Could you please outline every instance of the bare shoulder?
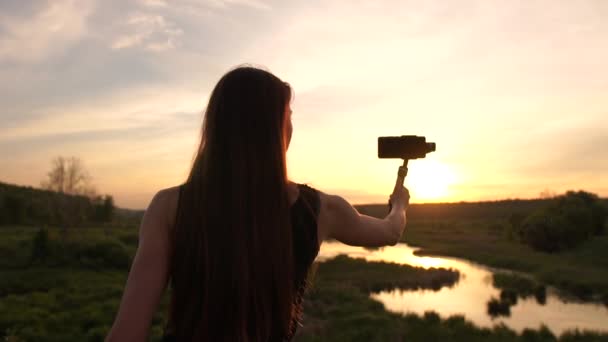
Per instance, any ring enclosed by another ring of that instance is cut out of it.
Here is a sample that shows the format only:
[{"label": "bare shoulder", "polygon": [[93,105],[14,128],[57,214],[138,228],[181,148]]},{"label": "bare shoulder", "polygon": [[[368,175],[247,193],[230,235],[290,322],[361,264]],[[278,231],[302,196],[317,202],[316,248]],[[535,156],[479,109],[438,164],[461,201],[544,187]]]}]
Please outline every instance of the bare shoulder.
[{"label": "bare shoulder", "polygon": [[320,210],[318,220],[318,233],[321,241],[326,239],[335,237],[337,228],[340,226],[344,225],[348,226],[352,224],[354,218],[358,215],[354,209],[343,197],[326,193],[318,190],[320,201]]},{"label": "bare shoulder", "polygon": [[159,190],[154,196],[153,200],[159,201],[165,204],[173,204],[171,203],[177,204],[177,202],[179,194],[179,186],[173,186],[175,187],[171,187]]},{"label": "bare shoulder", "polygon": [[319,194],[321,207],[320,215],[330,215],[335,212],[352,206],[342,197],[338,195],[329,194],[319,190],[317,190]]},{"label": "bare shoulder", "polygon": [[153,197],[146,211],[146,216],[149,216],[164,223],[165,226],[172,226],[176,214],[179,197],[179,186],[175,186],[159,190]]},{"label": "bare shoulder", "polygon": [[294,204],[299,196],[299,188],[297,183],[290,181],[289,180],[287,189],[288,191],[288,198],[289,204],[290,206]]},{"label": "bare shoulder", "polygon": [[[346,206],[350,207],[350,204],[343,198],[339,196],[326,193],[316,188],[312,188],[317,192],[319,196],[320,207],[319,210],[319,215],[325,215],[329,214]],[[296,200],[299,194],[298,184],[290,181],[289,185],[290,199],[290,203]]]}]

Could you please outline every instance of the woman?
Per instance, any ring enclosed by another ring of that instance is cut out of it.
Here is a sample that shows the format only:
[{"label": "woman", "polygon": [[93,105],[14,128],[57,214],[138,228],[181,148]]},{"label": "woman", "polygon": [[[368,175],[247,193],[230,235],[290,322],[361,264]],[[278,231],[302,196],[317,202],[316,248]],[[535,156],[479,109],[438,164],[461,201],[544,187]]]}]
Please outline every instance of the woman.
[{"label": "woman", "polygon": [[170,283],[171,297],[165,340],[170,341],[286,341],[292,338],[301,317],[301,302],[308,272],[323,240],[332,238],[350,245],[363,246],[393,245],[398,242],[405,226],[405,211],[410,197],[399,178],[391,198],[392,209],[384,220],[361,215],[341,197],[327,194],[307,186],[289,182],[286,171],[286,154],[292,135],[290,100],[292,93],[289,85],[267,71],[249,67],[240,67],[225,74],[213,90],[205,114],[200,145],[187,181],[180,186],[162,190],[154,196],[142,220],[138,250],[134,259],[117,316],[106,341],[144,341],[147,337],[152,318],[166,285]]}]

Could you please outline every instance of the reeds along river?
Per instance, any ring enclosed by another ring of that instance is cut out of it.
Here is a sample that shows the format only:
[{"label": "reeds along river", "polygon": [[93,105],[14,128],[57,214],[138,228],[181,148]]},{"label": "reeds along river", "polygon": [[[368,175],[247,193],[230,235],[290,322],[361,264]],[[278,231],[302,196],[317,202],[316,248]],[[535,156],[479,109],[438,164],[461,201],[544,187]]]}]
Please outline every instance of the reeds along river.
[{"label": "reeds along river", "polygon": [[435,311],[443,317],[458,314],[482,327],[490,327],[501,322],[513,329],[520,331],[526,328],[539,328],[541,324],[546,325],[554,334],[560,334],[566,330],[577,328],[608,332],[608,308],[600,304],[566,301],[558,297],[554,289],[548,288],[545,302],[539,301],[533,296],[518,300],[510,309],[510,316],[492,317],[488,312],[488,303],[491,299],[500,297],[500,290],[493,286],[491,269],[465,260],[453,258],[418,256],[414,255],[416,248],[403,244],[374,250],[350,246],[333,241],[328,241],[323,243],[318,259],[320,261],[342,254],[371,261],[383,261],[427,268],[436,267],[457,269],[461,274],[460,280],[453,287],[443,287],[437,291],[427,290],[396,290],[373,293],[372,298],[382,302],[388,310],[395,312],[422,314],[426,311]]}]

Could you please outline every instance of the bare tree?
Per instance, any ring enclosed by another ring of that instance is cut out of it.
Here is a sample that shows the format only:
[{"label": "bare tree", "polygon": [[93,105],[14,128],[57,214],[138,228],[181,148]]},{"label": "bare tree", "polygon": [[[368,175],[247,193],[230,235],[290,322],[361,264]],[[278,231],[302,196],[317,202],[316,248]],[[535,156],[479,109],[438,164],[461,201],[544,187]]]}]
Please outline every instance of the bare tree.
[{"label": "bare tree", "polygon": [[92,183],[92,178],[86,169],[80,158],[74,156],[66,158],[62,156],[60,156],[53,159],[51,171],[47,175],[47,180],[42,182],[42,187],[48,190],[74,195],[83,195],[92,198],[96,196],[96,191]]},{"label": "bare tree", "polygon": [[65,186],[65,175],[66,163],[65,158],[60,156],[53,159],[52,164],[52,168],[48,174],[48,180],[42,183],[43,188],[54,191],[63,193]]},{"label": "bare tree", "polygon": [[544,189],[546,190],[541,191],[539,195],[540,199],[551,199],[557,197],[557,193],[556,192],[549,189]]}]

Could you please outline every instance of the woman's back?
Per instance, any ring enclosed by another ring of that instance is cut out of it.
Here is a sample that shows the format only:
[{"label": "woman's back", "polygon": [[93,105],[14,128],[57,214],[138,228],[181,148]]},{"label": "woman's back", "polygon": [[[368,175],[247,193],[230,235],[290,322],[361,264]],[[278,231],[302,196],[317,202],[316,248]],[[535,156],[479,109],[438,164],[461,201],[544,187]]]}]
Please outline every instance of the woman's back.
[{"label": "woman's back", "polygon": [[[296,332],[298,325],[302,325],[302,302],[304,293],[307,287],[309,271],[319,251],[320,243],[318,239],[317,220],[320,208],[320,198],[317,190],[306,185],[292,183],[297,191],[296,199],[291,201],[290,212],[291,227],[285,227],[292,229],[295,272],[293,282],[296,294],[293,305],[293,312],[291,320],[290,330],[287,335],[280,333],[280,327],[277,327],[278,332],[272,335],[280,336],[276,341],[281,341],[290,340]],[[166,332],[163,340],[168,342],[177,340],[173,334],[174,317],[169,316],[166,328]],[[227,291],[220,296],[227,298],[233,297],[237,294],[232,294]],[[177,210],[179,210],[179,198],[177,201]],[[233,248],[233,246],[226,246],[225,248]],[[248,260],[248,262],[257,262],[254,260]],[[173,246],[173,248],[179,248],[179,246]]]},{"label": "woman's back", "polygon": [[212,92],[205,112],[200,143],[187,180],[179,187],[162,190],[155,195],[145,213],[140,228],[138,249],[133,261],[118,313],[107,340],[128,341],[143,341],[147,339],[151,322],[167,284],[171,285],[171,302],[167,331],[176,341],[287,341],[294,333],[301,315],[301,302],[308,272],[324,238],[332,238],[351,245],[380,246],[397,243],[405,225],[405,208],[409,197],[402,185],[403,179],[398,179],[392,197],[392,210],[384,220],[361,215],[341,197],[324,194],[309,187],[291,183],[287,177],[286,154],[292,137],[291,107],[292,90],[289,85],[267,71],[248,67],[233,69],[221,78]]}]

